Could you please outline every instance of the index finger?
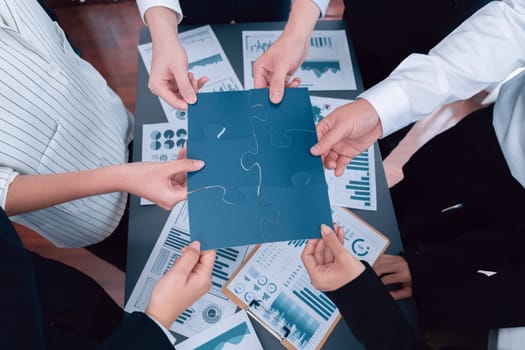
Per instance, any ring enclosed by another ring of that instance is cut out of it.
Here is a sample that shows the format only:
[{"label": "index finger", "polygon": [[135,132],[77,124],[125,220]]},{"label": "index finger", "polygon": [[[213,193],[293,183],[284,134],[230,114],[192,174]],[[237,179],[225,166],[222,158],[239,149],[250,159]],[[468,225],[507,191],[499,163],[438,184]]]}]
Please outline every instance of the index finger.
[{"label": "index finger", "polygon": [[187,102],[181,97],[178,97],[176,93],[171,89],[167,86],[162,86],[155,89],[150,87],[150,90],[156,95],[166,102],[174,108],[180,110],[187,110],[188,106]]},{"label": "index finger", "polygon": [[301,255],[301,258],[306,269],[309,271],[313,269],[317,266],[317,262],[314,256],[315,251],[317,243],[319,242],[319,239],[309,239]]},{"label": "index finger", "polygon": [[200,256],[199,263],[196,268],[196,270],[201,271],[207,274],[211,275],[213,267],[215,262],[216,256],[216,251],[214,250],[206,250],[208,251],[201,252]]}]

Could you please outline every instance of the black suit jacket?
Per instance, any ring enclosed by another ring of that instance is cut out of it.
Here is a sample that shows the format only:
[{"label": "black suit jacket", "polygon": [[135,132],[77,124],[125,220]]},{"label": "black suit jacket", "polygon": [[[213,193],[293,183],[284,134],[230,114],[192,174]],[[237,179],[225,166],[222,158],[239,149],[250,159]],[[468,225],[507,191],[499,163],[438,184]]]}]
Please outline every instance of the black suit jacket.
[{"label": "black suit jacket", "polygon": [[415,333],[397,305],[371,267],[365,262],[366,270],[353,281],[337,290],[325,293],[337,306],[343,318],[354,334],[368,350],[416,350],[431,349]]},{"label": "black suit jacket", "polygon": [[90,349],[174,349],[163,332],[149,317],[142,313],[133,313],[122,323],[123,312],[95,281],[77,270],[52,260],[46,259],[25,249],[9,219],[0,207],[0,349],[22,350],[43,349],[73,349],[77,350]]}]

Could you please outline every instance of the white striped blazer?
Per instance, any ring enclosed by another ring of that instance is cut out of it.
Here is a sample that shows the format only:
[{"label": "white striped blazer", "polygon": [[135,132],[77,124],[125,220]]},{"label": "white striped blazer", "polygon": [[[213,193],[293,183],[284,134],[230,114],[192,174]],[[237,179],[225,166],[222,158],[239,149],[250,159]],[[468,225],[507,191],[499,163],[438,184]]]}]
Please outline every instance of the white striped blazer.
[{"label": "white striped blazer", "polygon": [[[45,174],[92,169],[97,167],[126,162],[127,158],[127,147],[132,135],[132,119],[119,98],[107,85],[106,81],[90,64],[79,57],[72,49],[59,26],[49,18],[36,0],[0,0],[0,200],[0,205],[5,206],[9,182],[18,174]],[[58,246],[77,247],[94,243],[111,234],[121,219],[126,203],[126,195],[121,192],[82,199],[11,218],[37,231]]]}]

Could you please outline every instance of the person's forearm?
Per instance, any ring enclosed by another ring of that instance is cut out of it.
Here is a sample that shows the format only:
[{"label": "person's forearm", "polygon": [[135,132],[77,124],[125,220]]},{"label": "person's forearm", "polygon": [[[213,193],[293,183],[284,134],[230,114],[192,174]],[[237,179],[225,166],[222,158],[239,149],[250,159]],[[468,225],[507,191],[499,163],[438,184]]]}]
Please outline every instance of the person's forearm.
[{"label": "person's forearm", "polygon": [[153,45],[162,45],[165,43],[173,43],[174,40],[178,40],[178,29],[179,15],[174,11],[165,7],[152,7],[146,11],[145,16],[151,34]]},{"label": "person's forearm", "polygon": [[84,171],[54,174],[32,175],[19,175],[11,183],[8,190],[5,208],[6,213],[10,216],[16,215],[53,206],[66,202],[85,197],[119,191],[124,191],[125,181],[122,181],[124,169],[123,165],[116,165],[97,169]]},{"label": "person's forearm", "polygon": [[292,7],[288,21],[283,32],[283,36],[290,36],[307,42],[310,38],[320,14],[320,9],[312,0],[293,0]]}]

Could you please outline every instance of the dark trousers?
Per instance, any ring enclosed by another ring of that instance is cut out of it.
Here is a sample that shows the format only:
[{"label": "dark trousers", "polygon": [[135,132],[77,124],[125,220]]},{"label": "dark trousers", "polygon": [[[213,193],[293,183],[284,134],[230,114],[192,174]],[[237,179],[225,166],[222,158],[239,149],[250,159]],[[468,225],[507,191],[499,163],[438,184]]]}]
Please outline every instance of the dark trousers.
[{"label": "dark trousers", "polygon": [[82,273],[65,265],[52,260],[46,259],[25,250],[5,213],[0,208],[0,274],[2,278],[0,290],[0,349],[93,349],[119,325],[123,318],[123,312],[97,283]]},{"label": "dark trousers", "polygon": [[[390,190],[406,249],[405,256],[409,264],[413,279],[413,292],[418,305],[423,326],[428,329],[486,329],[496,327],[525,326],[525,304],[522,299],[525,294],[525,222],[523,218],[525,211],[525,188],[512,177],[498,143],[492,124],[492,107],[472,113],[455,127],[436,137],[419,150],[404,168],[405,179]],[[477,270],[488,270],[498,273],[488,278]],[[443,210],[456,205],[455,209]]]}]

